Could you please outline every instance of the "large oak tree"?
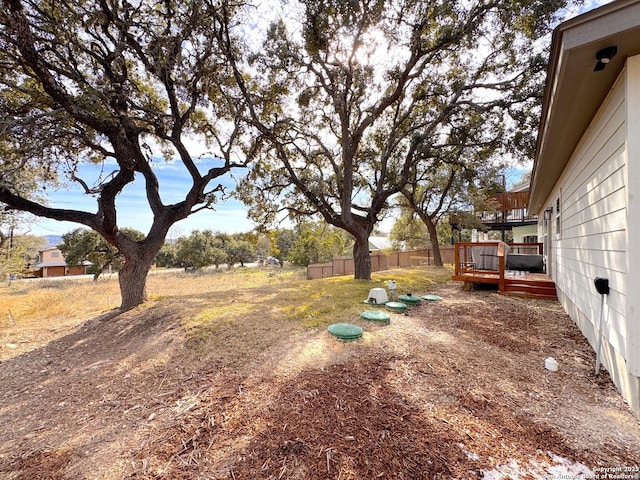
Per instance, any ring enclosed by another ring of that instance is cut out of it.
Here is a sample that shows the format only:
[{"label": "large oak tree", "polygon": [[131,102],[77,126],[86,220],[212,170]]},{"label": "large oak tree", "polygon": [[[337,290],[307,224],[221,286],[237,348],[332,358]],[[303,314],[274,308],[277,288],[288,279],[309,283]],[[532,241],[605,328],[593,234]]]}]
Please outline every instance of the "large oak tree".
[{"label": "large oak tree", "polygon": [[[539,37],[548,31],[553,15],[565,2],[561,0],[476,0],[468,1],[430,0],[300,0],[287,2],[287,9],[273,22],[249,65],[242,62],[237,50],[229,48],[227,52],[248,109],[243,114],[259,132],[261,141],[254,150],[260,158],[241,192],[257,220],[268,221],[285,211],[293,215],[319,215],[327,222],[349,232],[354,238],[355,278],[370,279],[371,268],[367,239],[384,212],[390,198],[404,189],[413,168],[430,145],[448,135],[455,118],[509,111],[511,92],[532,72],[539,72],[542,64],[533,47]],[[223,39],[234,40],[233,31],[226,31]]]},{"label": "large oak tree", "polygon": [[[466,111],[461,115],[454,116],[449,123],[446,135],[425,140],[418,153],[420,158],[414,163],[409,180],[402,190],[402,196],[398,197],[398,204],[402,210],[411,212],[411,216],[416,215],[427,229],[436,266],[443,266],[439,245],[437,224],[451,211],[464,210],[473,210],[478,200],[484,197],[486,186],[493,183],[504,167],[500,160],[510,149],[502,148],[507,140],[501,109],[492,108],[481,113]],[[524,98],[519,100],[514,94],[509,101],[510,108],[522,109],[516,104],[521,103],[528,106],[530,102],[536,103],[535,98]]]},{"label": "large oak tree", "polygon": [[[223,27],[219,13],[222,2],[203,0],[160,1],[132,0],[2,0],[0,12],[0,91],[4,132],[10,137],[9,147],[14,166],[44,169],[43,179],[76,182],[87,192],[87,204],[70,209],[53,208],[24,194],[6,168],[0,170],[0,201],[8,208],[25,211],[43,217],[82,224],[94,230],[120,251],[126,261],[119,274],[123,311],[144,302],[146,275],[171,225],[204,208],[211,207],[223,188],[217,179],[237,166],[246,164],[242,152],[235,150],[244,133],[226,98],[227,71],[216,40]],[[142,241],[131,237],[119,226],[116,199],[137,178],[143,178],[145,195],[154,221]],[[156,168],[161,161],[180,162],[191,178],[183,200],[169,204],[164,202]],[[216,162],[203,169],[188,147],[195,141],[207,143]],[[104,163],[105,174],[97,179],[79,178],[78,165],[83,162]],[[226,21],[233,22],[235,7],[225,1]]]}]

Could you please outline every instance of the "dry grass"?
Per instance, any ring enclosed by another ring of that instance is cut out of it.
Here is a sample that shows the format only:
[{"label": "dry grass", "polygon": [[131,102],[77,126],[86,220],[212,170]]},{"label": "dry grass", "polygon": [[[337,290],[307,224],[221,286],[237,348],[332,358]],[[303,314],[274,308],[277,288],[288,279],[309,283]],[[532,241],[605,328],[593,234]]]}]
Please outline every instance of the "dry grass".
[{"label": "dry grass", "polygon": [[[58,280],[52,281],[37,280],[31,281],[16,282],[0,288],[0,346],[8,342],[10,346],[17,345],[15,354],[28,350],[32,342],[28,342],[23,337],[26,333],[45,336],[54,333],[63,333],[79,323],[100,313],[117,307],[120,302],[117,280],[102,281],[96,284],[90,281]],[[9,352],[1,352],[0,357],[6,357]],[[12,342],[2,341],[10,337]]]},{"label": "dry grass", "polygon": [[[119,316],[110,310],[119,303],[116,281],[18,284],[0,289],[0,308],[18,312],[13,320],[4,315],[0,323],[0,477],[18,480],[63,478],[119,480],[127,479],[258,479],[481,478],[483,471],[494,478],[540,478],[549,474],[559,459],[573,468],[637,464],[640,429],[604,373],[593,379],[594,353],[557,303],[500,296],[487,291],[466,292],[450,281],[447,269],[419,268],[375,274],[371,283],[345,277],[306,281],[299,270],[240,269],[232,271],[151,275],[148,282],[149,302]],[[398,293],[438,293],[444,301],[424,303],[384,325],[359,319],[369,288],[383,286],[391,277],[398,282]],[[344,343],[330,336],[323,327],[338,320],[360,324],[365,330],[361,341]],[[543,359],[552,354],[562,367],[555,373],[544,371]]]},{"label": "dry grass", "polygon": [[180,274],[171,278],[167,276],[155,276],[150,279],[149,291],[158,292],[162,299],[180,300],[182,324],[187,333],[189,350],[198,357],[236,367],[255,360],[264,351],[278,341],[283,334],[292,335],[308,329],[323,328],[332,323],[353,321],[358,318],[362,308],[362,301],[367,298],[370,289],[379,286],[391,278],[395,278],[401,291],[427,292],[430,284],[437,281],[447,281],[451,273],[445,269],[429,269],[429,274],[422,268],[379,273],[373,275],[372,281],[355,280],[351,277],[336,277],[312,281],[304,280],[304,270],[280,270],[246,269],[204,273],[193,276]]},{"label": "dry grass", "polygon": [[117,307],[120,301],[120,297],[116,280],[102,281],[96,284],[90,281],[66,280],[30,280],[32,281],[15,282],[0,289],[0,312],[7,315],[9,310],[15,321],[24,322],[49,320],[54,323],[60,320],[76,318],[84,318],[96,312],[107,310]]},{"label": "dry grass", "polygon": [[[389,271],[372,274],[372,281],[355,280],[350,276],[308,281],[303,269],[270,269],[242,268],[231,270],[209,270],[193,273],[153,271],[148,277],[147,286],[149,301],[139,308],[162,307],[180,317],[194,355],[230,359],[232,365],[242,363],[268,347],[285,331],[293,333],[312,328],[323,328],[332,323],[348,321],[358,317],[370,289],[385,286],[388,279],[396,279],[399,293],[411,292],[422,293],[428,291],[431,283],[449,280],[451,273],[448,269],[422,268]],[[6,358],[36,348],[39,344],[22,336],[27,332],[40,338],[62,335],[86,320],[110,312],[120,304],[120,296],[117,278],[113,276],[94,283],[88,279],[66,279],[22,281],[0,288],[0,347],[9,343],[10,349],[0,349],[0,358]]]}]

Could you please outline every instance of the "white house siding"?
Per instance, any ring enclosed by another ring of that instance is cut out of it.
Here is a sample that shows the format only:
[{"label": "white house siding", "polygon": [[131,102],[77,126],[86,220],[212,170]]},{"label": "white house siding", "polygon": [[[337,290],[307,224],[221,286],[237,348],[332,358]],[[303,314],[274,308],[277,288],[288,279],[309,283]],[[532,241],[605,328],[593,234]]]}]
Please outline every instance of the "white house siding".
[{"label": "white house siding", "polygon": [[513,243],[524,243],[524,237],[529,236],[537,236],[538,234],[537,226],[535,225],[529,225],[518,227],[512,227],[513,239]]},{"label": "white house siding", "polygon": [[[627,167],[628,149],[627,138],[628,120],[627,95],[628,73],[625,68],[618,79],[574,151],[569,163],[545,203],[545,209],[553,209],[551,216],[551,234],[548,238],[551,256],[550,271],[557,287],[559,300],[595,349],[597,345],[601,298],[594,288],[595,277],[608,277],[611,290],[605,310],[609,317],[602,330],[604,336],[602,362],[625,397],[636,412],[640,412],[640,384],[637,377],[629,374],[631,363],[636,362],[636,351],[630,351],[629,337],[631,328],[629,324],[639,316],[628,316],[628,292],[634,292],[629,287],[629,260],[627,254],[629,241],[627,204],[629,179]],[[546,227],[541,219],[538,236],[542,239]],[[560,222],[559,229],[556,222],[558,198],[560,202]],[[636,130],[635,135],[640,136],[640,130]],[[635,288],[636,297],[640,289]]]},{"label": "white house siding", "polygon": [[[628,255],[628,277],[627,290],[630,294],[627,301],[629,366],[631,375],[633,375],[637,382],[640,375],[640,54],[627,59],[627,127],[628,135],[627,148],[629,161],[627,166],[628,176],[628,239],[629,250]],[[637,386],[637,394],[640,398],[640,386]]]}]

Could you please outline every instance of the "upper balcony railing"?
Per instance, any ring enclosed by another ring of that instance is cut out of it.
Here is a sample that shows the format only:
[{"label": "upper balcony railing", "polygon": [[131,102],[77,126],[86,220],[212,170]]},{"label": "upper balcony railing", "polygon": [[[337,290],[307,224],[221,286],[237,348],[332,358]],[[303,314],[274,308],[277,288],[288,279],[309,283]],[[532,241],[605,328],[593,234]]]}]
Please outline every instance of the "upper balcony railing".
[{"label": "upper balcony railing", "polygon": [[520,192],[509,192],[494,194],[491,199],[498,204],[500,210],[508,210],[527,209],[528,205],[529,195],[529,191],[524,191]]},{"label": "upper balcony railing", "polygon": [[480,221],[485,224],[508,224],[531,223],[537,222],[537,216],[529,213],[527,209],[518,209],[514,210],[505,210],[494,212],[475,212]]},{"label": "upper balcony railing", "polygon": [[[528,205],[529,191],[523,192],[513,192],[501,193],[493,195],[491,200],[495,207],[490,211],[478,211],[472,212],[483,224],[490,225],[495,225],[514,226],[518,224],[531,224],[537,222],[537,215],[531,214],[528,210]],[[458,225],[458,219],[456,215],[452,214],[449,221],[453,225]]]}]

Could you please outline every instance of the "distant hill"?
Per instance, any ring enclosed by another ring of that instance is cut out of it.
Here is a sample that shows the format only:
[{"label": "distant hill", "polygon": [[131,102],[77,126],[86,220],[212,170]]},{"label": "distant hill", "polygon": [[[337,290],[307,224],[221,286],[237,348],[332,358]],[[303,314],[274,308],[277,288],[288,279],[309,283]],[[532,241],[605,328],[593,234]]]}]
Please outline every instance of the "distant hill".
[{"label": "distant hill", "polygon": [[62,236],[60,235],[46,235],[42,237],[47,240],[48,244],[48,247],[54,247],[62,243]]}]

